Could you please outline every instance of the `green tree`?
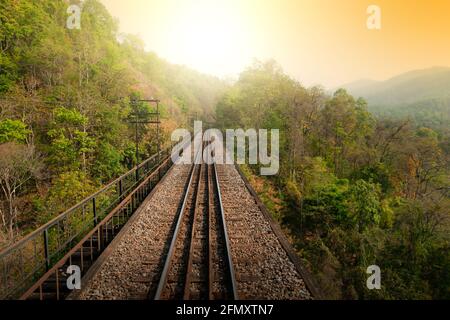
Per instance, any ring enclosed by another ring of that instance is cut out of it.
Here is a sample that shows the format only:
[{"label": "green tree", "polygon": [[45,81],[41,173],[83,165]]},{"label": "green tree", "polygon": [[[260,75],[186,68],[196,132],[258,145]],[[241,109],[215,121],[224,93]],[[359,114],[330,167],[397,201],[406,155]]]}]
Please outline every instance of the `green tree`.
[{"label": "green tree", "polygon": [[350,216],[358,227],[360,233],[370,226],[379,224],[381,219],[381,213],[382,211],[380,197],[380,190],[379,186],[364,180],[359,180],[352,184],[349,190],[349,200]]},{"label": "green tree", "polygon": [[5,120],[0,121],[0,143],[13,142],[22,143],[26,142],[28,136],[31,132],[24,123],[18,120],[5,119]]},{"label": "green tree", "polygon": [[34,147],[30,146],[19,145],[13,142],[0,144],[0,187],[1,192],[0,203],[1,231],[7,234],[8,240],[13,240],[17,234],[17,231],[20,213],[17,208],[17,199],[23,192],[29,182],[40,177],[41,169],[41,163],[36,155]]},{"label": "green tree", "polygon": [[95,142],[85,130],[88,119],[75,110],[72,110],[61,107],[56,109],[54,115],[54,121],[51,123],[53,128],[48,131],[48,135],[51,139],[51,142],[49,150],[51,163],[59,170],[83,168],[85,171],[87,164],[87,158],[94,150]]},{"label": "green tree", "polygon": [[68,171],[60,174],[53,179],[51,188],[45,200],[45,213],[38,218],[38,221],[44,222],[54,217],[54,215],[64,212],[66,210],[90,195],[96,191],[96,186],[83,171]]}]

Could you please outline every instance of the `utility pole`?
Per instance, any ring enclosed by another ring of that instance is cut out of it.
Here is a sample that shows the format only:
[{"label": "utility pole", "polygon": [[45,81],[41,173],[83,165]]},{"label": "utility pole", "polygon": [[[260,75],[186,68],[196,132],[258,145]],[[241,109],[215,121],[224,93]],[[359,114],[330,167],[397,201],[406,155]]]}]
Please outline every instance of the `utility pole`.
[{"label": "utility pole", "polygon": [[[189,129],[190,127],[193,131],[193,122],[199,120],[198,116],[198,112],[193,112],[186,114],[187,128]],[[191,126],[192,123],[192,128]]]},{"label": "utility pole", "polygon": [[[158,160],[159,160],[161,148],[160,143],[160,117],[159,106],[160,100],[151,98],[153,99],[132,99],[131,104],[133,107],[133,111],[130,115],[129,121],[128,122],[135,125],[135,146],[136,168],[139,164],[139,136],[138,132],[139,124],[157,124],[157,148]],[[153,103],[156,104],[156,112],[148,113],[150,112],[139,112],[137,104],[141,102]],[[137,168],[136,173],[136,180],[138,180],[139,174]]]}]

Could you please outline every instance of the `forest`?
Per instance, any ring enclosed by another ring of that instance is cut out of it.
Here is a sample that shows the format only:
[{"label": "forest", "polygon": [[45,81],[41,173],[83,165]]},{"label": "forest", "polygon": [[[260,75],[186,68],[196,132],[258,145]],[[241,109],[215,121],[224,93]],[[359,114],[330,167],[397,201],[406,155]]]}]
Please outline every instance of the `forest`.
[{"label": "forest", "polygon": [[[98,0],[83,1],[82,29],[70,30],[65,27],[68,2],[61,0],[2,0],[0,7],[0,248],[7,246],[95,191],[156,151],[155,128],[151,126],[141,127],[140,158],[136,159],[133,127],[127,120],[133,108],[130,100],[134,97],[161,99],[163,140],[167,142],[171,131],[178,127],[189,127],[193,119],[197,117],[222,129],[233,128],[280,129],[280,173],[272,177],[259,177],[257,165],[242,167],[274,218],[280,223],[303,261],[312,273],[327,297],[331,299],[450,299],[450,148],[449,123],[435,124],[434,109],[446,108],[440,103],[410,107],[426,121],[415,121],[401,114],[378,116],[369,112],[369,103],[340,89],[330,95],[321,87],[307,88],[287,75],[275,61],[256,62],[241,73],[236,83],[230,83],[163,60],[155,54],[144,50],[144,45],[136,36],[120,34],[117,23]],[[368,290],[366,285],[368,265],[378,265],[382,271],[382,290]],[[153,110],[153,106],[141,105],[144,109]]]},{"label": "forest", "polygon": [[[0,3],[0,176],[1,194],[0,247],[7,245],[70,207],[133,166],[156,152],[155,125],[140,129],[140,160],[135,157],[134,128],[127,119],[134,110],[129,100],[137,97],[161,99],[160,109],[162,120],[163,141],[168,141],[167,135],[178,126],[185,126],[195,114],[211,113],[216,100],[226,87],[222,81],[181,66],[170,64],[153,53],[145,52],[143,43],[135,36],[119,34],[117,24],[100,2],[91,0],[83,2],[82,28],[78,30],[66,28],[68,2],[60,0],[24,1],[7,0]],[[151,110],[155,106],[141,105],[135,107]]]},{"label": "forest", "polygon": [[[368,111],[367,103],[362,99],[355,99],[342,88],[330,96],[318,87],[306,88],[286,75],[274,61],[256,63],[241,74],[239,80],[222,98],[217,105],[217,120],[223,128],[237,125],[246,128],[280,128],[280,175],[272,177],[258,177],[255,165],[244,168],[268,208],[289,235],[299,254],[312,272],[328,298],[338,299],[450,299],[450,257],[449,140],[449,136],[426,127],[418,126],[408,118],[398,119],[377,118]],[[366,267],[377,264],[382,270],[382,290],[368,290],[366,286]]]}]

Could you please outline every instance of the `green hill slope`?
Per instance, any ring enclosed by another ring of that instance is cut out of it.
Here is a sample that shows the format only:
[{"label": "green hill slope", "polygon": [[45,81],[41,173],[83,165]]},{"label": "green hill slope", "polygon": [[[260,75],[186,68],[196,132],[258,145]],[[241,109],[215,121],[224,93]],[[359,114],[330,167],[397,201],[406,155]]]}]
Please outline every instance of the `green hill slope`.
[{"label": "green hill slope", "polygon": [[417,124],[434,128],[440,130],[447,130],[450,125],[450,68],[444,67],[434,67],[428,69],[412,71],[381,82],[366,80],[357,81],[343,86],[353,95],[359,97],[363,97],[368,101],[370,110],[379,116],[400,117],[404,118],[407,117],[414,119]]}]

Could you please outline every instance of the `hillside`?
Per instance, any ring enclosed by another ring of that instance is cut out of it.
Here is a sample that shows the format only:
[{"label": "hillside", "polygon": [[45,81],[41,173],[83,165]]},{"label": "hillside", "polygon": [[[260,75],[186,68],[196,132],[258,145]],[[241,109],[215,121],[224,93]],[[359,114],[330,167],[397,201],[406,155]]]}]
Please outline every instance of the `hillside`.
[{"label": "hillside", "polygon": [[429,127],[439,131],[448,133],[448,129],[450,121],[450,68],[444,67],[434,67],[428,69],[412,71],[392,78],[385,81],[362,80],[341,86],[354,96],[365,98],[368,101],[370,110],[378,116],[400,118],[411,118],[417,125]]},{"label": "hillside", "polygon": [[[315,88],[305,88],[299,83],[285,75],[279,66],[269,62],[256,64],[242,73],[238,81],[220,101],[217,107],[217,121],[225,127],[236,126],[246,128],[271,128],[280,130],[279,159],[279,173],[274,176],[259,176],[260,164],[244,166],[244,170],[267,208],[285,229],[298,252],[312,272],[328,298],[337,299],[425,299],[449,297],[450,279],[441,272],[450,268],[448,215],[450,204],[448,189],[448,139],[427,128],[418,128],[400,119],[373,117],[361,100],[356,100],[344,90],[339,90],[331,96]],[[365,274],[368,262],[378,265],[383,271],[383,290],[367,290]],[[430,109],[437,109],[438,105],[431,105]]]},{"label": "hillside", "polygon": [[444,67],[432,67],[434,68],[413,71],[394,77],[385,81],[360,80],[343,86],[353,95],[364,97],[372,105],[394,105],[414,103],[421,101],[435,99],[445,99],[450,97],[450,68]]},{"label": "hillside", "polygon": [[[96,0],[82,1],[81,29],[70,29],[66,27],[68,2],[63,0],[21,1],[8,0],[0,2],[0,142],[4,168],[15,168],[15,160],[22,159],[23,163],[17,183],[22,187],[20,191],[2,194],[0,210],[1,217],[0,244],[7,243],[69,207],[143,159],[156,152],[155,126],[144,126],[140,127],[139,159],[135,158],[134,128],[129,124],[128,118],[134,107],[153,111],[149,105],[131,106],[129,97],[156,98],[161,99],[162,129],[165,142],[174,128],[186,125],[186,121],[195,113],[209,119],[217,99],[226,88],[225,84],[217,78],[199,73],[186,67],[170,64],[153,53],[144,51],[144,44],[135,36],[119,34],[117,23],[102,4]],[[0,179],[0,183],[10,183],[7,169]]]}]

